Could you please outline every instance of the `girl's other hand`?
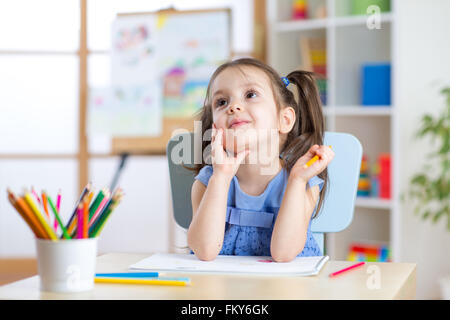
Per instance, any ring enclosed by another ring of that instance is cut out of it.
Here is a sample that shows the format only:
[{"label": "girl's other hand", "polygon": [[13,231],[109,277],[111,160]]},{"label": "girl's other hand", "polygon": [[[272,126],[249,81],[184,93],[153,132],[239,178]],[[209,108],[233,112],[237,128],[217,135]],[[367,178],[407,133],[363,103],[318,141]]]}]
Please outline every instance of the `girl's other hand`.
[{"label": "girl's other hand", "polygon": [[231,155],[230,157],[224,149],[223,140],[223,129],[221,128],[217,129],[215,125],[213,125],[212,135],[211,150],[211,158],[213,169],[214,174],[219,174],[231,179],[236,173],[240,165],[243,161],[249,151],[248,150],[244,150],[240,152],[235,156]]},{"label": "girl's other hand", "polygon": [[[291,170],[290,176],[291,176],[295,179],[302,179],[306,184],[312,177],[321,173],[328,165],[333,159],[335,154],[330,147],[323,145],[321,146],[317,145],[313,145],[306,154],[299,158],[294,165]],[[318,156],[318,160],[311,164],[309,167],[305,168],[305,165],[316,155]]]}]

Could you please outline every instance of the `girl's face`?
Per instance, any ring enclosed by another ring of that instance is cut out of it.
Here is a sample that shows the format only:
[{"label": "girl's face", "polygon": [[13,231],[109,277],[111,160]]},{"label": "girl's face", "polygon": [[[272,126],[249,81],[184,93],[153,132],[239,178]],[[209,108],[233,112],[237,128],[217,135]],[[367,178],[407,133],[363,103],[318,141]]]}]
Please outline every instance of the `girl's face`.
[{"label": "girl's face", "polygon": [[245,149],[254,150],[268,139],[273,140],[273,134],[278,134],[278,113],[274,95],[272,91],[269,78],[263,71],[251,66],[243,66],[239,67],[230,67],[222,71],[215,79],[211,87],[211,95],[213,122],[213,126],[217,129],[222,128],[224,131],[224,139],[223,143],[226,150],[230,152],[237,153]]}]

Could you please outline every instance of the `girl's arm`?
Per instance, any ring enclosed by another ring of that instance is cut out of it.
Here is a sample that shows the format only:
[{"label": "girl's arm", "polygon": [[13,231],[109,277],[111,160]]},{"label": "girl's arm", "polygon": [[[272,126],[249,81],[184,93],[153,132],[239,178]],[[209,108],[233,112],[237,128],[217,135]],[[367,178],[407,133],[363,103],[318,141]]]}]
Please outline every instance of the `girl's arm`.
[{"label": "girl's arm", "polygon": [[228,191],[231,180],[224,176],[213,174],[210,179],[206,188],[200,181],[196,180],[193,185],[192,190],[192,199],[193,217],[187,233],[188,245],[194,252],[197,257],[201,260],[213,260],[217,256],[221,249],[223,243]]},{"label": "girl's arm", "polygon": [[274,260],[278,262],[288,262],[294,259],[303,249],[306,241],[307,231],[310,219],[319,195],[319,187],[315,186],[306,190],[306,182],[299,179],[293,179],[289,178],[282,203],[278,213],[271,239],[271,255]]},{"label": "girl's arm", "polygon": [[[283,199],[274,227],[271,240],[271,254],[273,259],[278,262],[287,262],[292,260],[303,250],[306,240],[308,225],[318,199],[320,191],[318,185],[306,190],[306,185],[309,179],[323,171],[334,157],[334,153],[329,147],[314,145],[305,155],[299,158],[291,170]],[[320,158],[309,167],[305,168],[304,165],[317,154]]]},{"label": "girl's arm", "polygon": [[223,145],[223,129],[216,130],[215,125],[212,133],[211,154],[211,158],[213,165],[213,173],[209,180],[207,188],[197,180],[193,183],[191,198],[192,198],[193,216],[188,232],[188,245],[200,260],[213,260],[219,253],[222,247],[224,235],[228,193],[231,181],[244,158],[249,152],[243,151],[235,156],[228,156],[225,151]]}]

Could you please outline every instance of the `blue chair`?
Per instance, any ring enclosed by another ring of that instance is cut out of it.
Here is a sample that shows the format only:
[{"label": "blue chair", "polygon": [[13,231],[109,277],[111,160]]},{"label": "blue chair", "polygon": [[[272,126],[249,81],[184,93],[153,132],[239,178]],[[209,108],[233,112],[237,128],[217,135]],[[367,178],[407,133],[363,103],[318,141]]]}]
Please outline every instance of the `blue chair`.
[{"label": "blue chair", "polygon": [[[325,132],[324,145],[331,145],[336,155],[328,167],[329,181],[323,207],[321,211],[311,224],[311,230],[322,252],[324,252],[324,233],[339,232],[348,227],[352,221],[362,158],[362,147],[358,139],[351,134],[332,132]],[[194,163],[194,133],[185,133],[174,136],[167,145],[167,152],[174,217],[177,224],[186,230],[189,226],[192,218],[191,189],[194,180],[195,173],[183,167],[180,160],[186,165]]]}]

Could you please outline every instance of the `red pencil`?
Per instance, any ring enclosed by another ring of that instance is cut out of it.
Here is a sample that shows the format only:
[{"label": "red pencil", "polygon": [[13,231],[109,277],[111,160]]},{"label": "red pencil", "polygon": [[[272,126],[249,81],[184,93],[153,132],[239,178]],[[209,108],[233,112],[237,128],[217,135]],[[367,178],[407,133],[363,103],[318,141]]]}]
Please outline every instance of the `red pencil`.
[{"label": "red pencil", "polygon": [[363,265],[366,263],[364,262],[360,262],[356,264],[351,266],[335,272],[330,274],[329,277],[333,277],[345,272],[353,269]]}]

